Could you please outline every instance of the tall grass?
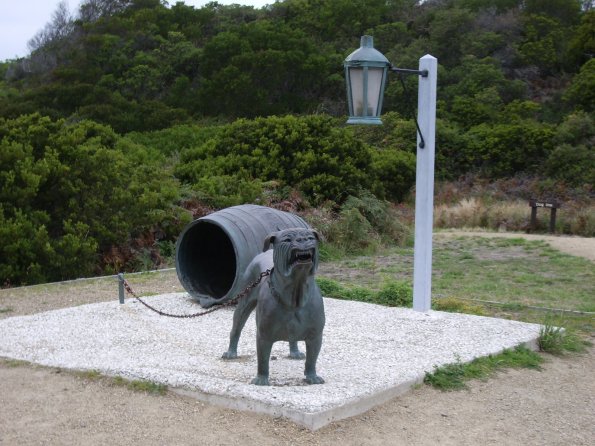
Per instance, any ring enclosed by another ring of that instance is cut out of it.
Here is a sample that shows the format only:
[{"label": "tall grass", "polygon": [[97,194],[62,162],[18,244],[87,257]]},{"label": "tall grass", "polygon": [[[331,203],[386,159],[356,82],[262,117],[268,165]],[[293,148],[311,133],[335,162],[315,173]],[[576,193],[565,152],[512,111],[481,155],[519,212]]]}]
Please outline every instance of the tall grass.
[{"label": "tall grass", "polygon": [[[478,197],[472,197],[463,199],[453,204],[440,204],[435,207],[434,214],[434,224],[436,228],[482,228],[491,230],[514,231],[526,231],[530,229],[530,221],[531,209],[527,200],[495,201]],[[562,207],[557,214],[555,229],[557,233],[577,235],[589,237],[595,236],[595,204],[580,206],[573,204]],[[549,228],[550,214],[549,210],[538,209],[536,231],[547,231]]]},{"label": "tall grass", "polygon": [[[521,175],[512,178],[491,180],[470,175],[455,181],[436,183],[435,210],[435,225],[439,228],[483,228],[493,230],[522,231],[529,229],[531,210],[529,203],[530,198],[558,201],[563,206],[557,211],[556,233],[579,235],[590,237],[595,235],[595,214],[594,191],[592,186],[570,188],[564,182]],[[550,210],[539,209],[537,213],[538,223],[536,230],[546,232],[549,228]]]}]

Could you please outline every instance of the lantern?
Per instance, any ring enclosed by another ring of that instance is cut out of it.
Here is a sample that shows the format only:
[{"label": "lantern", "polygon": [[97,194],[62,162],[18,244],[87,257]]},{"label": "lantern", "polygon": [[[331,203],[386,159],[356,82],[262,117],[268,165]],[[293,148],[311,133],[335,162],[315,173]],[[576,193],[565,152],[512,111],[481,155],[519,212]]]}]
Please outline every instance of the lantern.
[{"label": "lantern", "polygon": [[380,117],[387,74],[390,64],[387,58],[373,47],[373,36],[361,36],[360,48],[349,55],[344,62],[349,112],[348,124],[382,124]]}]

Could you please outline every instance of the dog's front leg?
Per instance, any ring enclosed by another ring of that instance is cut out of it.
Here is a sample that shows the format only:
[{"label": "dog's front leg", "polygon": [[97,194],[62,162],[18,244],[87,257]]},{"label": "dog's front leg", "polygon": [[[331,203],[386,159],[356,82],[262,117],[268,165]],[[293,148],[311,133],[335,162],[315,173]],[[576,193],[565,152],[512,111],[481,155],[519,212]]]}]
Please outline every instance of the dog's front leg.
[{"label": "dog's front leg", "polygon": [[271,351],[273,343],[267,340],[263,339],[257,333],[257,358],[258,362],[257,375],[252,381],[251,383],[256,385],[267,386],[269,385],[269,363]]},{"label": "dog's front leg", "polygon": [[318,336],[310,339],[306,339],[306,348],[305,377],[305,381],[309,384],[320,384],[324,383],[324,379],[317,375],[316,370],[316,364],[319,353],[321,348],[322,340],[322,336]]}]

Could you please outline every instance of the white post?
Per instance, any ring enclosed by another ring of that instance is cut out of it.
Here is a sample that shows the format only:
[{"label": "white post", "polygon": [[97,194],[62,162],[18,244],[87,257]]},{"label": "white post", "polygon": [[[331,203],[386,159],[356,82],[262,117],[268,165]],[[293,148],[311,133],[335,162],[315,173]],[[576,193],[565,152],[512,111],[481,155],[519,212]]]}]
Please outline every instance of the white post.
[{"label": "white post", "polygon": [[430,55],[425,55],[420,59],[419,70],[428,70],[428,77],[419,76],[418,109],[418,123],[425,142],[424,148],[419,147],[421,139],[417,136],[417,145],[415,209],[414,273],[413,288],[413,310],[425,312],[431,309],[432,244],[434,176],[435,142],[436,108],[437,73],[437,59]]}]

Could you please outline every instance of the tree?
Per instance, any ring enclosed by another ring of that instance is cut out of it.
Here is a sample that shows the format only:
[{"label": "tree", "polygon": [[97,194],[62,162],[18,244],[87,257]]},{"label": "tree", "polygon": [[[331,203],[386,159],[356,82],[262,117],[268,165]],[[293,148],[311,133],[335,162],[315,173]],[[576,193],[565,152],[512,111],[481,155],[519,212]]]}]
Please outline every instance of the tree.
[{"label": "tree", "polygon": [[51,45],[56,46],[63,40],[70,36],[74,28],[74,21],[69,9],[68,4],[65,0],[61,0],[58,4],[55,11],[53,12],[51,21],[31,39],[28,43],[29,50],[32,52],[39,50]]},{"label": "tree", "polygon": [[574,78],[564,94],[564,98],[568,103],[572,104],[581,109],[587,111],[591,111],[595,110],[595,59],[591,59],[582,66],[579,73]]}]

